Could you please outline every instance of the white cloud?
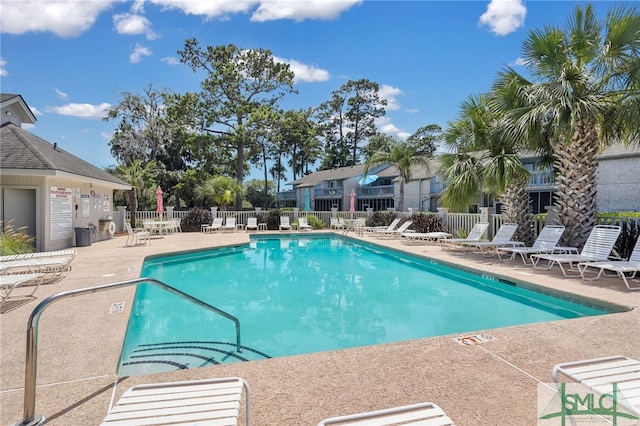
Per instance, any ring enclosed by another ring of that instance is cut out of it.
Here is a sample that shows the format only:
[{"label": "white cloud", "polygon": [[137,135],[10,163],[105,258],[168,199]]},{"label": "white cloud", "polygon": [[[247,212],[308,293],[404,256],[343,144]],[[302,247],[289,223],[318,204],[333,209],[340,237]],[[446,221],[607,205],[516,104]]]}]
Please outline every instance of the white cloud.
[{"label": "white cloud", "polygon": [[113,18],[115,30],[120,34],[132,35],[145,34],[148,40],[153,40],[159,37],[151,28],[151,22],[144,16],[136,14],[123,13],[114,15]]},{"label": "white cloud", "polygon": [[401,108],[398,102],[397,97],[402,95],[404,93],[398,88],[383,84],[383,85],[379,87],[379,91],[378,92],[381,99],[387,99],[387,104],[385,108],[387,110],[397,110]]},{"label": "white cloud", "polygon": [[17,34],[23,34],[29,32],[51,32],[61,37],[75,37],[92,27],[100,13],[108,9],[115,3],[121,2],[124,0],[105,0],[97,1],[75,0],[32,0],[30,1],[2,1],[2,12],[0,16],[0,27],[2,33]]},{"label": "white cloud", "polygon": [[223,17],[228,14],[233,13],[247,13],[254,5],[258,3],[258,0],[217,0],[213,1],[175,0],[149,0],[150,3],[161,6],[165,10],[177,9],[188,15],[204,16],[208,19],[216,17]]},{"label": "white cloud", "polygon": [[163,57],[165,58],[161,58],[161,61],[166,63],[169,65],[176,65],[180,64],[180,62],[179,58],[175,57]]},{"label": "white cloud", "polygon": [[137,44],[136,45],[134,49],[134,50],[129,57],[131,63],[137,63],[141,61],[143,56],[150,56],[152,55],[152,51],[148,48],[144,46]]},{"label": "white cloud", "polygon": [[68,94],[56,88],[53,88],[56,94],[59,99],[68,99]]},{"label": "white cloud", "polygon": [[80,103],[72,103],[62,106],[46,108],[47,110],[58,114],[82,118],[102,119],[107,116],[107,112],[112,106],[108,103],[103,103],[98,105],[94,105],[86,103],[78,104]]},{"label": "white cloud", "polygon": [[274,61],[289,64],[291,71],[293,71],[295,75],[294,80],[297,82],[301,81],[310,82],[317,82],[330,80],[331,75],[327,70],[321,69],[311,65],[306,65],[295,60],[279,58],[274,56]]},{"label": "white cloud", "polygon": [[8,70],[7,72],[6,67],[7,61],[0,57],[0,76],[2,76],[3,77],[8,75]]},{"label": "white cloud", "polygon": [[520,57],[519,57],[515,60],[516,61],[509,65],[525,66],[527,65],[527,61],[524,59]]},{"label": "white cloud", "polygon": [[388,116],[384,116],[375,120],[375,123],[380,132],[388,135],[393,136],[401,140],[405,140],[411,134],[402,130],[393,124]]},{"label": "white cloud", "polygon": [[486,11],[480,18],[480,24],[489,26],[492,32],[497,35],[506,35],[515,31],[523,25],[527,10],[521,0],[491,0]]},{"label": "white cloud", "polygon": [[283,19],[291,19],[297,21],[302,21],[306,19],[334,19],[344,11],[349,9],[355,5],[361,4],[363,0],[306,0],[302,1],[280,0],[262,0],[258,8],[251,17],[251,21],[260,22]]},{"label": "white cloud", "polygon": [[418,113],[420,110],[416,108],[409,108],[411,109],[407,109],[406,112],[412,114]]},{"label": "white cloud", "polygon": [[31,106],[29,106],[29,108],[35,116],[39,116],[43,114],[43,113],[36,108]]}]

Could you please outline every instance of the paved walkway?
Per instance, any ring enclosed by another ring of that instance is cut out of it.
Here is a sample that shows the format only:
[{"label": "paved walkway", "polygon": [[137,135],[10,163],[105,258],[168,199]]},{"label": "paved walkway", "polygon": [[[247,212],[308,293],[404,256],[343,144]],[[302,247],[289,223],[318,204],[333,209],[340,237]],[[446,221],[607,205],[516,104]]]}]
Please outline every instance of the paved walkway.
[{"label": "paved walkway", "polygon": [[[536,425],[537,383],[551,381],[551,369],[557,363],[570,360],[620,354],[640,359],[640,292],[629,292],[618,278],[586,283],[547,272],[537,273],[517,262],[504,263],[493,258],[445,251],[434,245],[405,245],[396,240],[379,240],[363,237],[368,241],[501,275],[512,280],[525,280],[553,291],[562,291],[625,307],[627,311],[601,316],[487,330],[498,340],[479,346],[461,346],[449,336],[204,368],[161,374],[126,378],[117,387],[117,394],[137,383],[229,376],[242,376],[251,385],[253,425],[286,426],[316,425],[319,420],[326,417],[425,401],[437,402],[460,425]],[[81,296],[52,304],[43,314],[39,325],[37,397],[36,412],[45,415],[51,425],[91,425],[99,423],[107,410],[116,378],[115,372],[134,289],[127,288]],[[38,288],[36,300],[1,314],[0,425],[22,420],[26,324],[32,309],[47,296],[61,291],[136,278],[145,257],[153,254],[248,242],[248,234],[239,232],[222,234],[183,233],[153,240],[150,246],[124,248],[125,236],[80,247],[72,268],[60,282]],[[112,304],[124,302],[124,313],[108,314]]]}]

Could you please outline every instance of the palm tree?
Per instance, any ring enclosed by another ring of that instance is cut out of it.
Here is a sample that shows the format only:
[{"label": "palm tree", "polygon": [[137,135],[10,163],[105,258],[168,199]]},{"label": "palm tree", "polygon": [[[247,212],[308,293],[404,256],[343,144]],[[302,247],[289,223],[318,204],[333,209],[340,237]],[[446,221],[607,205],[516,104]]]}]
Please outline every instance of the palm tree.
[{"label": "palm tree", "polygon": [[[443,176],[447,186],[442,198],[444,205],[457,210],[464,209],[475,201],[483,193],[499,199],[503,202],[503,215],[506,221],[518,223],[518,238],[528,244],[533,240],[533,218],[526,189],[529,173],[524,167],[518,153],[525,145],[508,138],[501,130],[500,121],[501,114],[491,105],[499,105],[498,98],[492,103],[489,95],[470,96],[462,105],[458,120],[451,123],[445,134],[445,142],[455,153],[443,155]],[[507,101],[503,94],[495,92],[491,96],[501,96],[500,101],[503,103]]]},{"label": "palm tree", "polygon": [[513,92],[518,98],[518,106],[507,113],[507,128],[511,139],[528,139],[542,128],[547,129],[554,146],[557,190],[555,202],[561,221],[567,227],[564,244],[580,247],[586,240],[597,219],[596,189],[597,159],[602,149],[614,141],[621,141],[626,144],[640,142],[640,18],[637,6],[621,6],[609,11],[603,24],[594,15],[593,7],[589,4],[583,8],[577,6],[564,31],[554,26],[532,31],[523,45],[523,55],[528,71],[535,81],[531,82],[509,67],[500,74],[496,86],[514,88]]},{"label": "palm tree", "polygon": [[227,176],[215,176],[204,181],[200,186],[196,187],[195,192],[196,196],[201,199],[204,203],[212,202],[218,205],[222,209],[236,200],[236,196],[242,193],[242,188],[235,179]]},{"label": "palm tree", "polygon": [[136,227],[136,216],[138,205],[138,196],[153,192],[157,186],[154,179],[156,172],[156,162],[150,161],[143,166],[141,159],[136,159],[128,166],[121,164],[115,167],[113,174],[131,184],[132,188],[128,191],[129,201],[129,207],[131,212],[130,223],[133,229]]},{"label": "palm tree", "polygon": [[412,178],[412,166],[421,165],[427,168],[429,159],[432,158],[436,148],[436,144],[441,138],[441,128],[436,125],[429,125],[420,128],[405,141],[395,141],[385,146],[380,150],[374,152],[365,162],[364,174],[366,175],[371,168],[384,163],[396,166],[399,172],[399,191],[398,210],[403,212],[404,206],[404,184]]}]

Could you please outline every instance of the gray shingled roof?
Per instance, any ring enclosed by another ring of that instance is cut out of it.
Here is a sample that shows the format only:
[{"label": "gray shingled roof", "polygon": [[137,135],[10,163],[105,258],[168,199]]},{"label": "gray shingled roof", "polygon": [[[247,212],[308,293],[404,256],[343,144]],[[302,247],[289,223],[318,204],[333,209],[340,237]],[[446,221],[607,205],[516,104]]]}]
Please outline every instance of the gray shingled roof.
[{"label": "gray shingled roof", "polygon": [[60,171],[88,178],[100,180],[118,185],[124,185],[130,187],[130,184],[91,164],[73,155],[37,136],[11,123],[6,123],[0,130],[0,168],[5,169],[15,169],[39,171]]},{"label": "gray shingled roof", "polygon": [[[305,176],[294,181],[288,183],[297,188],[313,187],[322,182],[335,180],[337,181],[352,178],[363,173],[365,166],[362,164],[357,165],[331,169],[318,171]],[[374,173],[381,177],[392,176],[397,176],[398,174],[397,170],[394,165],[390,167],[386,167],[382,171]],[[371,170],[369,173],[372,174]]]}]

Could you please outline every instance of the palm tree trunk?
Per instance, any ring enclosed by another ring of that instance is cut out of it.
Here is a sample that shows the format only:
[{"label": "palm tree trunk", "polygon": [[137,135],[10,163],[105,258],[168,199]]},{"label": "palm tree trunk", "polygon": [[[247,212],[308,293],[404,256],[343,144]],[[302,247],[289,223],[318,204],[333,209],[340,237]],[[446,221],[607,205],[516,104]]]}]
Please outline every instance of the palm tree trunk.
[{"label": "palm tree trunk", "polygon": [[528,247],[532,244],[535,238],[535,226],[529,196],[526,190],[527,183],[526,179],[521,179],[513,182],[508,186],[504,194],[500,197],[503,204],[502,212],[505,222],[518,223],[518,232],[514,235],[514,239],[524,242]]},{"label": "palm tree trunk", "polygon": [[137,198],[137,190],[134,186],[129,192],[129,199],[131,215],[130,219],[130,223],[131,227],[135,229],[136,228],[136,224],[137,206],[138,205]]},{"label": "palm tree trunk", "polygon": [[574,247],[582,248],[596,222],[597,216],[597,192],[596,188],[597,160],[600,150],[595,126],[588,120],[577,118],[572,140],[567,144],[558,144],[556,165],[558,173],[556,180],[558,190],[555,196],[555,201],[562,223],[566,228],[563,240],[563,244]]}]

